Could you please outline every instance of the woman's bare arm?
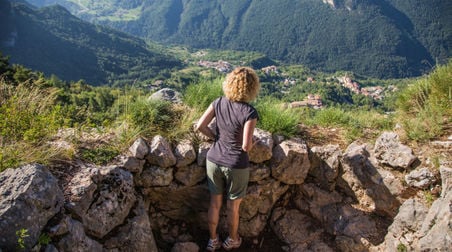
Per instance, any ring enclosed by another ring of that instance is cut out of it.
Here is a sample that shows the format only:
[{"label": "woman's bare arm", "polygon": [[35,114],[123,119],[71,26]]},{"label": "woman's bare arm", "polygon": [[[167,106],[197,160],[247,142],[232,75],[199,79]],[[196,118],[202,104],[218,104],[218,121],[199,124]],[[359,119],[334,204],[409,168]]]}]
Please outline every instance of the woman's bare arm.
[{"label": "woman's bare arm", "polygon": [[251,119],[246,122],[244,126],[243,139],[242,147],[243,151],[248,152],[251,150],[254,144],[253,143],[253,137],[254,131],[257,121],[257,119]]},{"label": "woman's bare arm", "polygon": [[206,136],[211,139],[215,139],[215,135],[212,131],[208,126],[209,124],[215,116],[215,112],[213,107],[214,106],[210,105],[201,117],[198,122],[195,129],[199,131]]}]

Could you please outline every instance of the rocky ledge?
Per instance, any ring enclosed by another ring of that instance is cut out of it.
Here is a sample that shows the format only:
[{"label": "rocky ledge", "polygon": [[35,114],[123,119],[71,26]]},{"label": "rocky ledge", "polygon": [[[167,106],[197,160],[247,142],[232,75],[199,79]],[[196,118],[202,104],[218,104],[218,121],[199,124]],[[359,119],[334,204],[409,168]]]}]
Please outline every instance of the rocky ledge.
[{"label": "rocky ledge", "polygon": [[[250,153],[252,163],[249,187],[240,209],[240,235],[244,237],[243,249],[251,251],[448,251],[452,244],[451,204],[452,169],[447,162],[433,171],[414,154],[411,148],[401,143],[397,134],[390,132],[382,133],[373,146],[355,141],[343,151],[338,145],[310,146],[300,139],[285,139],[257,129],[254,136],[261,140]],[[106,166],[79,164],[75,173],[63,178],[40,164],[30,164],[0,173],[0,251],[13,251],[18,248],[19,238],[17,231],[26,230],[21,242],[26,250],[63,251],[203,251],[207,238],[207,210],[209,202],[209,193],[206,185],[205,158],[211,143],[203,142],[196,144],[188,139],[172,145],[163,136],[156,136],[151,139],[140,138],[113,164]],[[225,218],[221,218],[220,233],[226,234]],[[435,199],[428,203],[423,196],[426,191]],[[443,151],[450,156],[450,147]]]}]

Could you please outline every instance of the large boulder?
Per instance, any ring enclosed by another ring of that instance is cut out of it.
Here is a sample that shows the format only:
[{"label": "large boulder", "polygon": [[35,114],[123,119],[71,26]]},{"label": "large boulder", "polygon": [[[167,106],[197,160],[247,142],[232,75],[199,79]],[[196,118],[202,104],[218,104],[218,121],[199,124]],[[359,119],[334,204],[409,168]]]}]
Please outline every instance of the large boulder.
[{"label": "large boulder", "polygon": [[416,249],[420,251],[450,251],[452,243],[452,190],[449,189],[452,187],[452,168],[441,167],[440,170],[442,181],[442,187],[443,189],[440,197],[434,201],[426,216],[418,233],[420,238],[418,243]]},{"label": "large boulder", "polygon": [[127,170],[133,173],[139,174],[142,172],[144,164],[145,164],[145,160],[137,158],[133,156],[120,156],[119,159],[119,164]]},{"label": "large boulder", "polygon": [[394,217],[400,204],[396,198],[389,190],[386,186],[380,172],[369,160],[369,153],[365,144],[364,145],[354,142],[348,146],[341,160],[341,162],[343,169],[342,179],[339,184],[341,188],[357,201],[360,206],[368,211],[391,217]]},{"label": "large boulder", "polygon": [[148,100],[156,100],[165,101],[173,103],[178,103],[176,104],[182,103],[182,95],[178,92],[172,89],[168,88],[163,88],[161,89],[149,96]]},{"label": "large boulder", "polygon": [[22,229],[26,231],[24,239],[24,245],[28,251],[37,242],[42,230],[47,223],[54,215],[60,211],[64,201],[63,194],[58,185],[58,181],[45,167],[38,164],[30,164],[14,169],[7,169],[0,174],[0,250],[9,251],[15,251],[18,246],[18,238],[15,233]]},{"label": "large boulder", "polygon": [[375,247],[371,247],[371,251],[397,251],[397,247],[404,247],[410,250],[414,250],[413,243],[416,238],[415,232],[420,229],[420,228],[428,210],[424,204],[418,200],[414,199],[407,199],[401,206],[398,213],[393,222],[389,227],[383,243]]},{"label": "large boulder", "polygon": [[124,222],[136,200],[133,180],[133,176],[130,172],[115,166],[102,167],[83,170],[80,173],[75,175],[69,184],[68,189],[71,193],[70,200],[66,206],[78,219],[82,220],[85,229],[88,234],[98,238],[102,238],[113,229]]},{"label": "large boulder", "polygon": [[412,149],[405,145],[400,142],[399,137],[396,133],[392,132],[384,132],[376,141],[374,148],[374,151],[378,160],[382,164],[390,166],[394,168],[398,168],[407,169],[411,167],[418,159],[413,153]]},{"label": "large boulder", "polygon": [[299,184],[303,183],[309,171],[311,166],[309,158],[308,149],[307,145],[299,139],[293,139],[284,141],[278,145],[273,149],[273,153],[271,161],[272,169],[272,177],[273,177],[282,182],[288,184]]}]

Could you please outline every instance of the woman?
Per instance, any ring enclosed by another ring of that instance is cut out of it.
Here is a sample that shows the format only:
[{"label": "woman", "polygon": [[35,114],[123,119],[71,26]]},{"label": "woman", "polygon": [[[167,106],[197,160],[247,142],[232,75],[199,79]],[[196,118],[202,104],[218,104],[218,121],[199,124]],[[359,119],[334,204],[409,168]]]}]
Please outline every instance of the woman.
[{"label": "woman", "polygon": [[[227,250],[240,247],[242,240],[238,233],[239,217],[239,209],[242,199],[246,193],[249,177],[249,160],[248,153],[253,146],[253,134],[258,118],[258,114],[255,108],[248,103],[257,97],[260,86],[259,79],[256,73],[250,67],[238,67],[228,74],[223,85],[224,96],[216,99],[204,113],[195,128],[208,137],[215,140],[207,155],[207,168],[208,184],[210,192],[210,204],[208,212],[208,221],[210,238],[206,250],[213,251],[222,247]],[[227,196],[227,219],[229,235],[221,245],[217,230],[224,189]],[[216,133],[212,131],[207,125],[216,117]]]}]

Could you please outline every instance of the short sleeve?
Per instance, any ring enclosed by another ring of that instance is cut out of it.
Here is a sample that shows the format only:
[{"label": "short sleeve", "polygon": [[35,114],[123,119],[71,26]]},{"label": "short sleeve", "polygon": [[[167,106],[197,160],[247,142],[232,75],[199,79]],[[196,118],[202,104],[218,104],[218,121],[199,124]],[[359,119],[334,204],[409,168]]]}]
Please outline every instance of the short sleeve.
[{"label": "short sleeve", "polygon": [[245,122],[250,120],[255,119],[259,120],[259,116],[257,111],[254,107],[250,106],[250,110],[248,114],[245,118]]}]

